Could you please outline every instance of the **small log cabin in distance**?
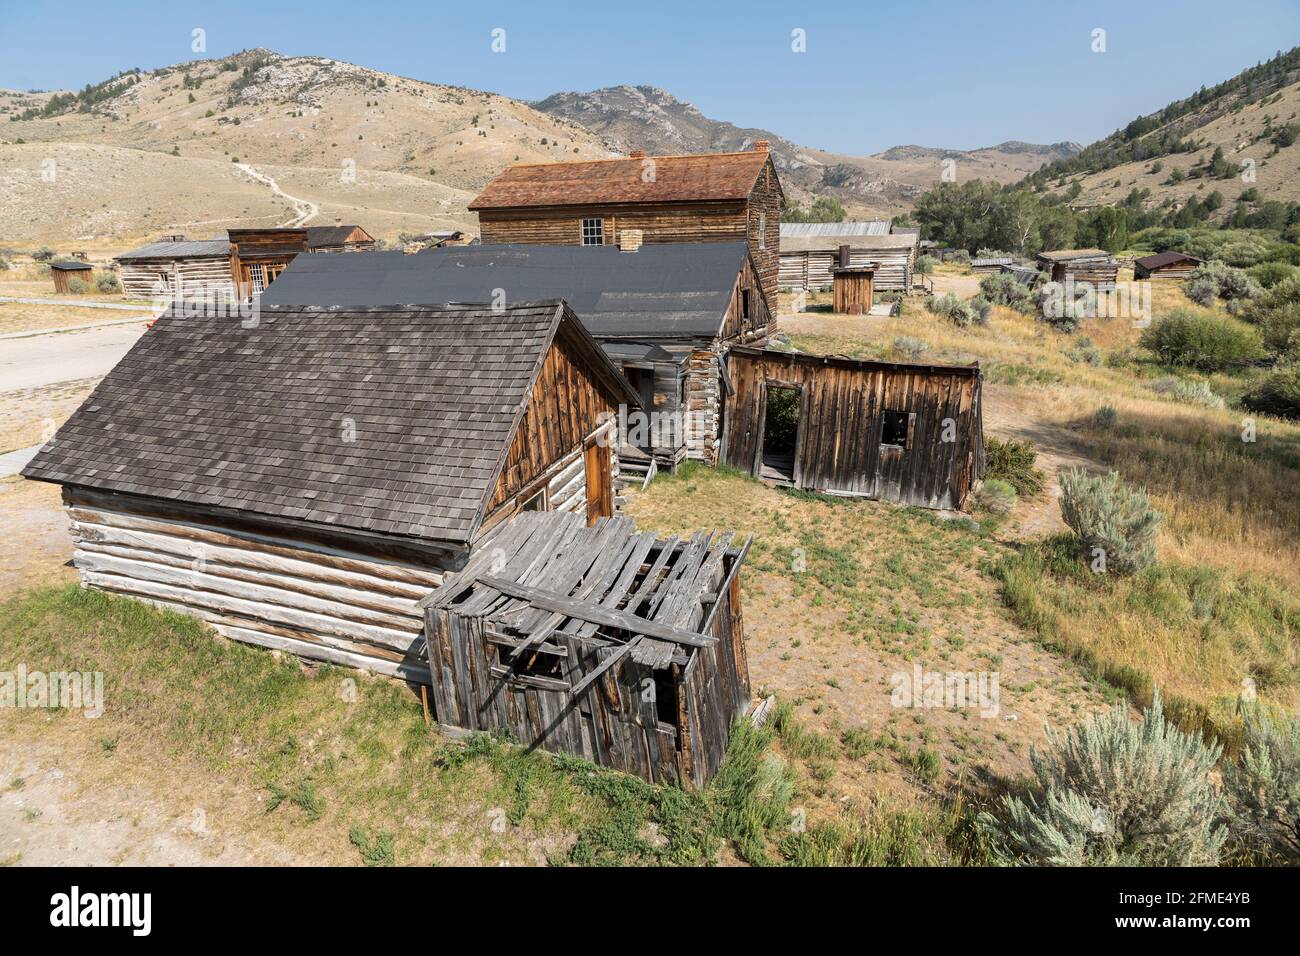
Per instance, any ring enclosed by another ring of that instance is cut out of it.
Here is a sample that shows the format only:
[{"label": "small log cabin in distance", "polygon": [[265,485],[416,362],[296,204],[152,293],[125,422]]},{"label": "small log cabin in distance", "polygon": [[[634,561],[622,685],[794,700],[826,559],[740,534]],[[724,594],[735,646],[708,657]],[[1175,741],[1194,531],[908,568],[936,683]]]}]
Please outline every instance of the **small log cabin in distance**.
[{"label": "small log cabin in distance", "polygon": [[612,515],[618,464],[612,437],[615,409],[639,399],[564,303],[552,301],[493,309],[479,306],[334,309],[264,307],[254,328],[236,318],[197,321],[173,310],[160,318],[26,467],[24,477],[62,484],[82,583],[196,615],[228,638],[425,683],[429,667],[421,661],[423,614],[416,604],[522,511],[576,512],[582,524]]},{"label": "small log cabin in distance", "polygon": [[644,411],[658,413],[655,423],[684,426],[623,429],[620,466],[627,477],[643,477],[651,468],[672,470],[686,458],[716,463],[725,383],[720,364],[730,346],[764,341],[775,329],[775,319],[759,286],[757,266],[751,249],[742,241],[711,243],[648,243],[630,251],[613,246],[592,247],[512,244],[451,247],[405,255],[394,251],[342,257],[299,257],[263,296],[263,305],[372,306],[394,301],[435,303],[563,298],[638,392]]},{"label": "small log cabin in distance", "polygon": [[691,790],[703,787],[724,759],[730,724],[748,710],[750,691],[738,575],[750,542],[737,542],[730,533],[661,538],[652,533],[636,533],[630,518],[603,519],[591,528],[573,514],[523,514],[493,539],[492,554],[483,552],[424,601],[432,694],[441,729],[450,735],[507,730],[525,746],[570,753],[655,781],[679,784]]},{"label": "small log cabin in distance", "polygon": [[1036,257],[1035,263],[1038,269],[1048,275],[1051,281],[1062,282],[1072,278],[1076,283],[1087,282],[1101,288],[1113,288],[1117,282],[1119,263],[1103,249],[1083,249],[1041,251]]},{"label": "small log cabin in distance", "polygon": [[978,366],[941,366],[882,362],[738,347],[729,350],[727,361],[734,392],[726,408],[722,461],[770,483],[839,495],[880,499],[935,509],[960,509],[986,469],[982,427],[981,373]]},{"label": "small log cabin in distance", "polygon": [[768,306],[775,310],[784,194],[766,141],[756,141],[753,150],[741,152],[648,157],[641,151],[620,159],[511,166],[489,183],[467,208],[478,213],[482,242],[590,245],[617,245],[623,230],[637,230],[645,243],[721,241],[745,240],[749,244]]},{"label": "small log cabin in distance", "polygon": [[71,282],[76,278],[89,285],[93,277],[93,266],[88,262],[77,260],[58,260],[50,263],[51,275],[53,279],[55,291],[61,294],[71,294]]},{"label": "small log cabin in distance", "polygon": [[1135,279],[1142,280],[1164,280],[1181,281],[1187,279],[1204,263],[1202,259],[1186,253],[1171,250],[1145,257],[1137,258],[1134,263]]}]

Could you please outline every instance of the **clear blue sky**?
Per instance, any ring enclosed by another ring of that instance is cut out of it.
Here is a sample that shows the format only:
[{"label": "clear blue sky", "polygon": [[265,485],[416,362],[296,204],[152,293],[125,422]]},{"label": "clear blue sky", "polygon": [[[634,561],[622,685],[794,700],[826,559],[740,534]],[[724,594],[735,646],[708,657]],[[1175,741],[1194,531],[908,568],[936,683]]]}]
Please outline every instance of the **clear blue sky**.
[{"label": "clear blue sky", "polygon": [[[1300,43],[1300,3],[1295,0],[1158,0],[1151,2],[1044,0],[954,2],[854,0],[808,4],[721,0],[573,3],[409,2],[405,0],[193,3],[0,0],[0,86],[23,89],[79,87],[131,67],[151,68],[191,60],[191,30],[206,29],[208,57],[261,46],[287,54],[321,54],[411,77],[484,89],[524,99],[624,83],[661,86],[711,117],[766,128],[804,144],[858,155],[905,143],[970,149],[1006,140],[1091,142],[1138,116]],[[791,52],[791,30],[806,30],[807,52]],[[506,52],[491,52],[491,31],[506,30]],[[1092,52],[1092,30],[1106,29],[1106,53]]]}]

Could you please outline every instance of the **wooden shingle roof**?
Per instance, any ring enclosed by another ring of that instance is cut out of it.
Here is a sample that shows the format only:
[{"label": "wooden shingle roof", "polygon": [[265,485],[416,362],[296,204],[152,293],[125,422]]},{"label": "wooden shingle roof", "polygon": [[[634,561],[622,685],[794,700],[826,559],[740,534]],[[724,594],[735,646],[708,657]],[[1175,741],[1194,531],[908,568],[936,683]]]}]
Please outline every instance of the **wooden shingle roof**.
[{"label": "wooden shingle roof", "polygon": [[[753,151],[516,165],[508,168],[488,184],[468,206],[469,210],[630,203],[727,201],[747,199],[770,156],[766,150]],[[645,175],[648,168],[653,168],[653,176]]]},{"label": "wooden shingle roof", "polygon": [[487,307],[390,307],[338,310],[292,307],[264,308],[255,326],[246,329],[239,319],[194,318],[172,312],[157,321],[24,470],[25,477],[366,532],[413,537],[442,544],[463,545],[471,541],[550,343],[565,322],[612,391],[622,380],[564,303],[555,300],[494,310]]}]

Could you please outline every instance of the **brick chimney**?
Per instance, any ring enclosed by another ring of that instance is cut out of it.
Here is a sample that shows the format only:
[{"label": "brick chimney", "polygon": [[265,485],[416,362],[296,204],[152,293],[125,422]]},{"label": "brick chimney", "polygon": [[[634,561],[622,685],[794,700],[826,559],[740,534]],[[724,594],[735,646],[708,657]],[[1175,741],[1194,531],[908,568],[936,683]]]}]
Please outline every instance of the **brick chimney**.
[{"label": "brick chimney", "polygon": [[643,230],[623,228],[618,231],[618,243],[619,249],[623,252],[634,252],[641,247],[643,240]]},{"label": "brick chimney", "polygon": [[770,151],[770,141],[764,140],[756,140],[753,147],[755,151],[765,153]]},{"label": "brick chimney", "polygon": [[646,154],[644,150],[638,149],[639,150],[634,150],[629,153],[629,158],[637,159],[641,159],[645,158]]}]

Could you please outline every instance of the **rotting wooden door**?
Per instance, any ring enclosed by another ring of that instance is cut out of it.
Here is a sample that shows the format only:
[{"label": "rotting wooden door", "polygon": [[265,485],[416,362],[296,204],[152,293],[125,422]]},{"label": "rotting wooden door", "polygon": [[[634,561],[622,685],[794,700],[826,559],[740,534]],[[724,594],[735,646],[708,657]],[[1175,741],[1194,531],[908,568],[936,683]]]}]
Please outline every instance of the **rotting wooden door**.
[{"label": "rotting wooden door", "polygon": [[613,517],[613,493],[611,473],[611,457],[608,445],[596,439],[588,441],[584,449],[585,480],[588,524],[592,525],[600,517]]}]

